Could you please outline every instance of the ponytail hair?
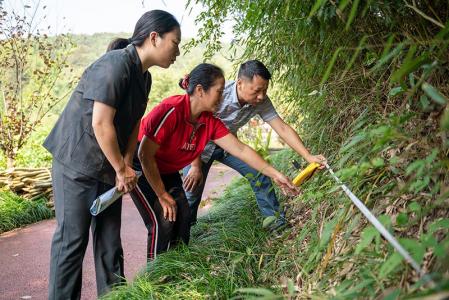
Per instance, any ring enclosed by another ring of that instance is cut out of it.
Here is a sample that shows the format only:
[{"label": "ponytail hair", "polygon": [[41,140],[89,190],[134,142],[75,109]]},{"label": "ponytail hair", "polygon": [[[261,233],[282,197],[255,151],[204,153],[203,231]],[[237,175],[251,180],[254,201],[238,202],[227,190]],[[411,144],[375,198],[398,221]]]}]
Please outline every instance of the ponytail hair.
[{"label": "ponytail hair", "polygon": [[202,63],[195,67],[190,73],[186,75],[179,81],[179,85],[182,89],[186,90],[187,94],[192,95],[197,85],[201,85],[203,88],[203,90],[207,92],[213,85],[218,78],[224,78],[224,74],[221,68],[212,64]]},{"label": "ponytail hair", "polygon": [[170,32],[176,28],[180,27],[179,23],[172,14],[162,10],[152,10],[143,14],[137,22],[132,37],[127,39],[123,38],[118,38],[111,41],[107,48],[107,52],[112,50],[121,49],[125,48],[127,45],[132,44],[139,46],[141,46],[145,40],[149,35],[153,31],[158,33],[162,38],[165,33]]},{"label": "ponytail hair", "polygon": [[110,43],[107,48],[107,52],[117,49],[121,49],[125,48],[129,43],[130,45],[129,39],[121,38],[117,38],[110,42]]}]

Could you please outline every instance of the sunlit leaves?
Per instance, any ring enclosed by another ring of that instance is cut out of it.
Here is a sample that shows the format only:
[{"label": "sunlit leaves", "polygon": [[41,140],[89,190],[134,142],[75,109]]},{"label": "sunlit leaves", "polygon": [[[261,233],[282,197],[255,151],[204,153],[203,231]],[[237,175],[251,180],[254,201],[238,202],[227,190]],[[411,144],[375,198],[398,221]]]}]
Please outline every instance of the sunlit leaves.
[{"label": "sunlit leaves", "polygon": [[276,216],[267,216],[269,217],[264,218],[262,226],[263,228],[267,228],[277,220]]},{"label": "sunlit leaves", "polygon": [[309,14],[309,17],[313,16],[323,4],[327,2],[327,0],[316,0],[316,1],[311,10]]},{"label": "sunlit leaves", "polygon": [[444,130],[449,131],[449,106],[446,106],[446,108],[442,116],[441,121],[441,126]]},{"label": "sunlit leaves", "polygon": [[404,43],[400,43],[391,51],[386,53],[378,60],[376,64],[372,69],[372,71],[375,71],[379,69],[385,64],[395,57],[401,52],[404,47]]},{"label": "sunlit leaves", "polygon": [[345,28],[347,30],[349,30],[351,25],[354,20],[356,16],[360,1],[361,0],[354,0],[351,7],[350,14],[349,14],[347,22]]},{"label": "sunlit leaves", "polygon": [[404,91],[405,93],[405,91],[402,86],[400,86],[392,88],[388,94],[389,96],[394,97],[394,96],[402,94]]},{"label": "sunlit leaves", "polygon": [[374,239],[380,237],[380,234],[374,226],[367,226],[362,232],[360,241],[357,245],[355,252],[355,254],[359,254],[364,249],[370,245]]},{"label": "sunlit leaves", "polygon": [[413,59],[411,58],[406,57],[403,64],[400,68],[395,71],[391,77],[391,81],[393,82],[397,82],[402,81],[405,77],[406,75],[410,74],[415,71],[424,64],[429,62],[429,58],[427,54],[423,54],[418,57]]}]

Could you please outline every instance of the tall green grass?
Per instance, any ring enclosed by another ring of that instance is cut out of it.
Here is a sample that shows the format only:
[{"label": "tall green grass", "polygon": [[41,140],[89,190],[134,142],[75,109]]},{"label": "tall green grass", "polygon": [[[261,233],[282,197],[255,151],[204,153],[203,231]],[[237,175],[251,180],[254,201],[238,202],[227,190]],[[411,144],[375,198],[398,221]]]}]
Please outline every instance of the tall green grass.
[{"label": "tall green grass", "polygon": [[41,199],[34,201],[27,200],[9,191],[0,191],[0,233],[4,232],[29,224],[45,219],[51,218],[53,215],[53,211],[47,207],[47,199]]},{"label": "tall green grass", "polygon": [[249,185],[242,179],[233,183],[220,199],[214,200],[213,207],[208,215],[200,219],[197,225],[192,228],[191,242],[189,246],[180,246],[161,255],[153,262],[149,264],[145,273],[128,286],[119,288],[104,298],[106,299],[226,299],[232,297],[236,289],[243,286],[254,286],[260,282],[262,271],[261,267],[264,261],[272,260],[273,254],[263,252],[266,246],[267,234],[261,227],[261,222],[253,195]]},{"label": "tall green grass", "polygon": [[[232,184],[220,199],[214,200],[212,211],[193,228],[191,243],[188,247],[182,246],[159,256],[135,281],[110,293],[104,299],[282,299],[290,297],[301,299],[399,299],[436,292],[449,288],[447,273],[447,251],[449,246],[447,232],[449,220],[445,218],[436,218],[430,223],[425,223],[426,216],[435,212],[422,206],[420,214],[416,203],[401,212],[407,215],[407,220],[385,209],[392,206],[387,202],[372,204],[370,197],[380,201],[379,194],[388,193],[388,185],[379,185],[380,180],[372,182],[372,178],[352,174],[353,180],[360,183],[351,187],[356,194],[361,197],[385,225],[429,272],[437,284],[434,290],[425,285],[412,270],[377,233],[344,195],[325,172],[320,172],[304,185],[302,194],[295,198],[282,199],[290,226],[279,234],[270,234],[261,229],[261,222],[250,187],[243,179]],[[291,151],[283,151],[270,157],[274,164],[292,177],[298,172],[291,167],[291,160],[299,158]],[[382,169],[378,161],[371,160],[371,172]],[[345,168],[337,174],[346,180],[350,174]],[[415,229],[422,223],[421,233],[417,234]]]}]

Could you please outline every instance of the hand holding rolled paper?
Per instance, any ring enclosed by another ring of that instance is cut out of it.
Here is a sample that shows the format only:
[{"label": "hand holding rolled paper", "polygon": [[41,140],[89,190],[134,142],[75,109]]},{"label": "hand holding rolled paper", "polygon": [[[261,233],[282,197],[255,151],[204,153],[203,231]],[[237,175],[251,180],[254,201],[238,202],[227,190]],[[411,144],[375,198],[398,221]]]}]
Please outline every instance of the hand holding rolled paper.
[{"label": "hand holding rolled paper", "polygon": [[[93,216],[97,216],[99,214],[111,205],[125,193],[120,191],[119,191],[117,187],[118,186],[116,186],[111,189],[97,197],[93,203],[90,209],[90,211]],[[139,171],[136,171],[136,176],[139,177],[143,174]]]}]

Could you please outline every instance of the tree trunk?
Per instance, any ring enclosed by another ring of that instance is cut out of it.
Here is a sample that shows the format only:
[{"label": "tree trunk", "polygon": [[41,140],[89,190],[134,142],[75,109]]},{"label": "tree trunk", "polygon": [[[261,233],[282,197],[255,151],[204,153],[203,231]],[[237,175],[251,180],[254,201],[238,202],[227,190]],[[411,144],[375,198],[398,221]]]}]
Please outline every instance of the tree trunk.
[{"label": "tree trunk", "polygon": [[15,154],[14,157],[9,157],[8,155],[7,160],[7,169],[14,168],[15,164]]}]

